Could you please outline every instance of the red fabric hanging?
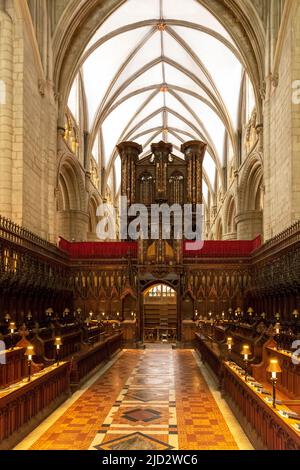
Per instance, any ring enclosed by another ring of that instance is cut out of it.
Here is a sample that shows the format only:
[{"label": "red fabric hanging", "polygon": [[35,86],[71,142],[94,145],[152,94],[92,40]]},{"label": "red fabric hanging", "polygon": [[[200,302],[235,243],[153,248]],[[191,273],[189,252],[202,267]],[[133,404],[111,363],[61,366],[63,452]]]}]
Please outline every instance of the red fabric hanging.
[{"label": "red fabric hanging", "polygon": [[[115,259],[127,257],[137,258],[138,246],[137,242],[70,242],[60,237],[59,244],[59,248],[69,254],[71,258],[92,258]],[[194,250],[190,249],[191,242],[183,241],[183,258],[221,257],[248,257],[254,251],[261,246],[261,236],[249,241],[205,241],[201,250]]]},{"label": "red fabric hanging", "polygon": [[256,239],[248,241],[241,240],[223,241],[204,241],[203,247],[199,250],[192,250],[187,247],[193,242],[184,242],[184,247],[183,251],[184,257],[189,258],[214,257],[245,257],[250,256],[250,254],[261,246],[261,236],[258,236]]},{"label": "red fabric hanging", "polygon": [[59,244],[59,248],[64,251],[68,253],[72,258],[101,258],[106,259],[130,257],[137,257],[137,242],[70,242],[60,237]]}]

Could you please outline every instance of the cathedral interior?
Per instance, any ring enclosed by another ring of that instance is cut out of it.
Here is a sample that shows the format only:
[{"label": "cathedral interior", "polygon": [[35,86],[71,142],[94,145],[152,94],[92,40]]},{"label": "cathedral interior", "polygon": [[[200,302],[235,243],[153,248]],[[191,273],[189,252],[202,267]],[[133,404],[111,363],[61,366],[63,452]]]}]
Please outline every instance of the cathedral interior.
[{"label": "cathedral interior", "polygon": [[300,0],[0,0],[0,450],[192,451],[201,450],[300,450]]}]

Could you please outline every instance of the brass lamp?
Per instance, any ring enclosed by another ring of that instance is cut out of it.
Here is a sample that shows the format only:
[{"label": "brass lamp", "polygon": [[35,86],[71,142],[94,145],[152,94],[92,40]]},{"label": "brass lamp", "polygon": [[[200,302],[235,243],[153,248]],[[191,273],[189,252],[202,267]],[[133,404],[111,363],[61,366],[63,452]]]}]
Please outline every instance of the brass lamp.
[{"label": "brass lamp", "polygon": [[33,345],[29,344],[25,352],[25,356],[27,357],[28,365],[28,382],[30,382],[31,378],[31,369],[33,356],[35,355],[35,350]]},{"label": "brass lamp", "polygon": [[10,322],[9,326],[11,342],[11,350],[15,349],[14,348],[13,338],[14,332],[16,329],[16,323],[14,322]]},{"label": "brass lamp", "polygon": [[228,353],[228,357],[229,359],[232,349],[233,344],[234,346],[233,338],[231,337],[227,337],[226,345],[227,345]]},{"label": "brass lamp", "polygon": [[52,318],[51,317],[53,316],[54,312],[55,311],[51,308],[49,308],[44,312],[46,313],[46,317]]},{"label": "brass lamp", "polygon": [[277,359],[272,359],[271,358],[270,363],[267,369],[267,372],[271,373],[271,378],[273,389],[273,408],[276,408],[276,388],[277,378],[277,374],[281,373],[282,371]]},{"label": "brass lamp", "polygon": [[241,352],[241,356],[242,354],[245,364],[245,380],[247,383],[248,375],[248,367],[249,357],[252,353],[251,354],[250,346],[248,345],[243,345],[242,351]]},{"label": "brass lamp", "polygon": [[296,308],[292,313],[293,318],[296,320],[298,320],[299,316],[299,312]]},{"label": "brass lamp", "polygon": [[278,322],[277,322],[274,327],[274,331],[275,335],[279,335],[280,333],[281,328],[281,324]]},{"label": "brass lamp", "polygon": [[56,337],[55,340],[54,344],[56,348],[56,356],[57,366],[59,366],[60,354],[60,350],[63,343],[62,344],[62,340],[61,337]]},{"label": "brass lamp", "polygon": [[66,307],[63,313],[63,318],[65,318],[69,316],[70,312],[71,311],[67,308]]},{"label": "brass lamp", "polygon": [[231,337],[227,337],[227,341],[226,344],[228,348],[229,351],[232,350],[232,347],[234,343],[233,342],[233,338]]},{"label": "brass lamp", "polygon": [[252,318],[252,317],[254,313],[254,311],[252,307],[249,307],[247,311],[249,317]]},{"label": "brass lamp", "polygon": [[281,325],[278,321],[274,326],[274,328],[273,333],[276,344],[277,351],[278,350],[280,349],[280,345],[279,340],[280,342],[280,337]]}]

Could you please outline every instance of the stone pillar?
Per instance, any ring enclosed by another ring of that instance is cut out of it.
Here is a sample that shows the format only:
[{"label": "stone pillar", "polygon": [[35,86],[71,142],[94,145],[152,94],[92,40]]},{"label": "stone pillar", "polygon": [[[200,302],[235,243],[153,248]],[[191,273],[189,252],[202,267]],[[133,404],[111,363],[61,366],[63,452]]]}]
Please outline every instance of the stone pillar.
[{"label": "stone pillar", "polygon": [[78,210],[68,210],[66,211],[59,211],[57,214],[57,219],[58,231],[59,235],[68,240],[71,241],[73,240],[79,242],[83,241],[87,241],[87,236],[89,219],[89,215],[85,212]]},{"label": "stone pillar", "polygon": [[122,176],[121,195],[127,197],[128,205],[133,205],[136,201],[136,165],[139,159],[139,156],[142,152],[142,146],[134,142],[123,142],[117,146],[118,151],[121,158],[122,172]]},{"label": "stone pillar", "polygon": [[262,211],[256,211],[249,211],[241,213],[236,216],[237,232],[237,240],[251,240],[255,238],[259,235],[262,235],[263,231],[263,215]]},{"label": "stone pillar", "polygon": [[7,14],[0,10],[0,169],[0,214],[6,217],[12,218],[12,198],[13,190],[12,186],[13,164],[12,156],[13,148],[13,26],[11,20]]},{"label": "stone pillar", "polygon": [[223,235],[222,240],[237,240],[237,233],[235,232],[231,232],[233,233],[228,233]]}]

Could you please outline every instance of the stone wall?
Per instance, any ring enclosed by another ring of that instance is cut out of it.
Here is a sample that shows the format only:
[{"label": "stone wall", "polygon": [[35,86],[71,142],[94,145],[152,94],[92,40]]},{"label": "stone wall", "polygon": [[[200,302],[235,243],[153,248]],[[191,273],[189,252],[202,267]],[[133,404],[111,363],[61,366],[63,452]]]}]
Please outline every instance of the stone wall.
[{"label": "stone wall", "polygon": [[[300,220],[300,103],[292,103],[292,150],[293,154],[292,167],[292,212],[291,216],[293,220]],[[292,58],[292,81],[298,81],[298,90],[300,87],[300,4],[298,7],[293,19]],[[300,95],[298,91],[298,99]]]},{"label": "stone wall", "polygon": [[270,238],[280,232],[292,223],[291,193],[292,173],[292,136],[291,129],[292,111],[291,92],[292,70],[292,31],[290,22],[283,44],[281,61],[280,61],[278,85],[270,80],[268,84],[270,89],[265,103],[264,114],[264,178],[265,192],[264,215],[264,233],[266,239]]},{"label": "stone wall", "polygon": [[[63,114],[53,87],[52,64],[55,60],[47,34],[36,37],[29,9],[25,0],[0,0],[0,199],[0,213],[45,238],[54,241],[59,234],[80,240],[87,238],[89,201],[95,188],[90,184],[88,167],[84,168],[77,162],[84,188],[77,188],[81,203],[71,210],[77,211],[72,223],[72,214],[62,207],[57,214],[58,174],[62,148],[57,134],[58,120],[62,126]],[[292,82],[300,79],[300,5],[292,10],[282,38],[282,49],[278,71],[278,79],[271,75],[272,70],[266,66],[266,91],[263,114],[263,129],[263,144],[257,152],[262,154],[263,168],[264,202],[263,226],[264,238],[268,239],[280,232],[300,218],[300,104],[292,104]],[[242,203],[243,194],[248,183],[243,178],[244,169],[247,165],[247,158],[239,168],[234,167],[228,180],[228,193],[221,194],[212,204],[211,212],[215,212],[210,221],[215,221],[209,237],[216,236],[217,229],[222,231],[223,237],[232,238],[233,232],[227,227],[237,225],[237,233],[233,235],[242,238],[251,238],[261,227],[261,213]],[[59,76],[61,81],[68,81],[68,74],[85,37],[101,18],[99,9],[86,18],[86,25],[78,25],[78,30],[72,39],[70,55],[64,57],[66,67]],[[48,16],[40,24],[39,28],[49,28],[53,34],[65,8],[72,0],[51,0],[48,11],[43,7]],[[278,31],[269,30],[265,41],[270,44],[266,49],[265,64],[272,63]],[[234,196],[236,221],[229,220],[228,201]],[[105,3],[99,0],[106,14],[111,5],[117,5],[117,0],[110,0]],[[40,4],[30,0],[31,9]],[[259,13],[265,19],[267,13],[265,9]],[[246,4],[248,0],[240,0],[240,4]],[[221,2],[212,2],[221,8]],[[58,30],[68,26],[62,23]],[[232,11],[227,20],[232,20]]]}]

